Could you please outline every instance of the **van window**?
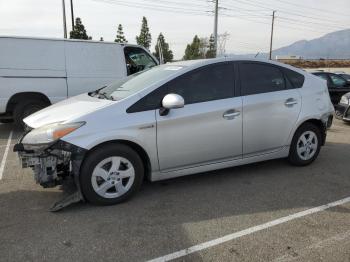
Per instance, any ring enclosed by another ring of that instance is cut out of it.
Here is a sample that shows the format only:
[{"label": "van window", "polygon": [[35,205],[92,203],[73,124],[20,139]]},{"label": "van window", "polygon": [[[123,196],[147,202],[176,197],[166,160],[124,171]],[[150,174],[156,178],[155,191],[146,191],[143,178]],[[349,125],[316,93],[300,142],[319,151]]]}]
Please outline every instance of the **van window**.
[{"label": "van window", "polygon": [[281,71],[278,67],[262,63],[241,63],[239,71],[240,73],[241,91],[242,95],[250,95],[271,92],[279,91],[284,90],[286,85],[284,77]]},{"label": "van window", "polygon": [[152,67],[158,64],[156,62],[144,49],[137,47],[125,47],[124,50],[127,69],[127,74],[130,75],[138,72]]}]

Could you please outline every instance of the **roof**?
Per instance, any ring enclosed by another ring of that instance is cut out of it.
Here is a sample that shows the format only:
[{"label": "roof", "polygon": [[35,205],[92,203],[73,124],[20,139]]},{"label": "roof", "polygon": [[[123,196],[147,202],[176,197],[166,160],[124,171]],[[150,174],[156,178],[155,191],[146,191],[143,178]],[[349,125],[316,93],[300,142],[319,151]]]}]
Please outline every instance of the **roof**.
[{"label": "roof", "polygon": [[58,41],[76,42],[93,43],[108,44],[112,44],[124,46],[138,46],[140,45],[124,43],[119,43],[107,41],[90,40],[76,39],[55,38],[41,37],[20,36],[1,36],[0,34],[0,39],[6,38],[19,39],[38,40]]}]

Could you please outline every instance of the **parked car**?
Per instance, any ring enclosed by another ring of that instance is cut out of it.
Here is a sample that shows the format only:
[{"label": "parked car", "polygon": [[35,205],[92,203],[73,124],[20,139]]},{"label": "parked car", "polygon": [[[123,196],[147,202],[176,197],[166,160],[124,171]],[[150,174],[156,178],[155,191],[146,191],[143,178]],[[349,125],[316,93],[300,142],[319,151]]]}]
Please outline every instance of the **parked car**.
[{"label": "parked car", "polygon": [[146,50],[140,46],[96,41],[36,38],[14,37],[6,37],[0,36],[0,122],[8,122],[14,120],[16,124],[22,125],[22,119],[32,113],[49,105],[69,97],[95,90],[97,86],[101,87],[129,75],[158,64],[157,60]]},{"label": "parked car", "polygon": [[208,60],[185,61],[158,66],[144,72],[116,82],[100,90],[68,99],[40,111],[24,119],[30,130],[15,147],[22,161],[24,167],[30,166],[34,170],[36,181],[45,187],[51,187],[60,183],[65,176],[73,175],[84,199],[96,204],[114,204],[126,200],[141,186],[144,176],[154,181],[277,158],[288,158],[292,164],[300,166],[308,165],[315,160],[319,153],[321,146],[325,143],[327,122],[334,110],[324,81],[306,72],[281,63],[266,60],[235,60],[228,57]]},{"label": "parked car", "polygon": [[327,81],[327,84],[332,103],[335,105],[338,104],[341,98],[345,93],[350,92],[350,83],[346,79],[339,75],[334,73],[324,72],[313,72],[314,75],[318,76]]},{"label": "parked car", "polygon": [[350,74],[342,73],[337,74],[339,75],[349,82],[350,84]]},{"label": "parked car", "polygon": [[335,114],[336,118],[340,119],[346,122],[350,122],[350,92],[342,96],[340,101],[338,105],[335,106]]}]

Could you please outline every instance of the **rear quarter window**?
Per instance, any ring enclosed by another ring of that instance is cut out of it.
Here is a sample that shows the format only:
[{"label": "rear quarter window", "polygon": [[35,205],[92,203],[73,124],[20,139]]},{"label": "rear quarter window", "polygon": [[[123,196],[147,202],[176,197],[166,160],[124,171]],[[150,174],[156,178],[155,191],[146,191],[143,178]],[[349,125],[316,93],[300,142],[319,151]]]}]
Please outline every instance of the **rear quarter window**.
[{"label": "rear quarter window", "polygon": [[301,74],[289,69],[284,68],[283,70],[286,77],[290,82],[294,88],[301,88],[303,86],[305,79],[305,77]]}]

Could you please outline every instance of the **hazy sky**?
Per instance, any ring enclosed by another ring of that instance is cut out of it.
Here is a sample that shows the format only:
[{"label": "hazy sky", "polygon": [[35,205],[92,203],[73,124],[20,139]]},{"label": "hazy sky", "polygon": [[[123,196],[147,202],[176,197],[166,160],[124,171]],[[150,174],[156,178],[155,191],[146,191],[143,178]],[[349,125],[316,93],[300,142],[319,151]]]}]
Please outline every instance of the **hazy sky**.
[{"label": "hazy sky", "polygon": [[[274,41],[274,49],[302,39],[312,39],[333,31],[350,28],[350,0],[219,0],[220,9],[219,24],[219,34],[227,32],[229,34],[226,44],[226,53],[254,53],[268,50],[270,40],[271,20],[272,10],[276,10]],[[191,42],[195,34],[201,37],[209,37],[213,30],[213,20],[212,11],[215,5],[209,0],[113,0],[73,0],[75,16],[81,17],[89,35],[95,40],[99,40],[101,36],[107,41],[113,41],[116,33],[118,24],[122,23],[127,40],[131,43],[135,43],[135,37],[140,31],[142,15],[147,17],[152,36],[152,52],[159,32],[163,32],[176,58],[181,58],[187,43]],[[62,0],[0,0],[0,35],[44,36],[49,37],[63,37],[62,14]],[[66,0],[67,25],[71,31],[70,0]]]}]

